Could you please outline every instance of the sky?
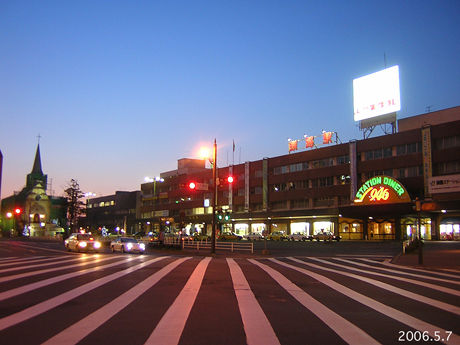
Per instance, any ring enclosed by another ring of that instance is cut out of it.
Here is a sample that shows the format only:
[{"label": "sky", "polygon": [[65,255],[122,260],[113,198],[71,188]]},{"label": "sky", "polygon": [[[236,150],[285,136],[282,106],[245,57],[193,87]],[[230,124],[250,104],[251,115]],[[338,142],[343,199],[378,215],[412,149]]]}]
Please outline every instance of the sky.
[{"label": "sky", "polygon": [[218,146],[218,167],[232,163],[232,141],[236,142],[235,164],[288,154],[288,138],[301,138],[305,135],[321,135],[322,130],[335,131],[342,142],[364,138],[353,118],[353,79],[396,65],[400,72],[401,108],[397,116],[403,118],[460,105],[460,0],[354,1],[235,0],[227,1],[131,1],[127,0],[31,1],[0,0],[0,149],[3,154],[2,198],[22,189],[32,168],[39,135],[43,171],[51,182],[52,195],[61,195],[71,179],[77,179],[83,192],[93,192],[100,196],[113,194],[119,190],[138,190],[145,177],[176,169],[178,158],[197,158],[200,146],[211,147],[215,138]]}]

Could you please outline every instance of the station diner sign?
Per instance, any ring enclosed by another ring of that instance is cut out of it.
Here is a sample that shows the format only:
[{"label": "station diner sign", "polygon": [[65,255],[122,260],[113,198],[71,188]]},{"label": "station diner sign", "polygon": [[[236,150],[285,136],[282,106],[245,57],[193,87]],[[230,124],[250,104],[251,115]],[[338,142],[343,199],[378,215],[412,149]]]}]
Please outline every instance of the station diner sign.
[{"label": "station diner sign", "polygon": [[356,194],[354,202],[356,204],[363,205],[386,204],[397,203],[412,202],[407,191],[401,183],[392,177],[381,175],[383,176],[376,176],[368,180],[361,186]]}]

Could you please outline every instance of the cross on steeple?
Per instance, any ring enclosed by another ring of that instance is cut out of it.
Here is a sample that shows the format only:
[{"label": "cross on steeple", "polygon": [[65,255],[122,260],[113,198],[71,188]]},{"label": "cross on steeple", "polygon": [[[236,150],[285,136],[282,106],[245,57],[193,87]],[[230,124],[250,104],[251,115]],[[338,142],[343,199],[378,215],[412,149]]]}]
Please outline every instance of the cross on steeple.
[{"label": "cross on steeple", "polygon": [[40,144],[40,140],[41,136],[39,133],[37,136],[38,140],[38,144]]}]

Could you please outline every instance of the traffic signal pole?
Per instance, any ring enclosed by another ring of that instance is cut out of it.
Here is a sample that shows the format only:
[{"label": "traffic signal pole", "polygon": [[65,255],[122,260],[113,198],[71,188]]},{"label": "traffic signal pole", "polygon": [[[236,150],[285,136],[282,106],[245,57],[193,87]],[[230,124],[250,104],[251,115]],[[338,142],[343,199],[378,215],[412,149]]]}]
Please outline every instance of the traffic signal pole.
[{"label": "traffic signal pole", "polygon": [[217,148],[216,139],[214,139],[213,154],[213,191],[212,214],[212,222],[211,245],[211,253],[213,254],[215,253],[216,241],[216,219],[217,197]]}]

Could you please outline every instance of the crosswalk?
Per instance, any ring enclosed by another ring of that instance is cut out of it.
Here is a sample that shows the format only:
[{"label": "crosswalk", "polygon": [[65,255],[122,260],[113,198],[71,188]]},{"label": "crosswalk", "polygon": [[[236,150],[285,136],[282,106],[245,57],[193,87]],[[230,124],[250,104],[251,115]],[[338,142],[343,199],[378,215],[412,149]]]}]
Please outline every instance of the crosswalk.
[{"label": "crosswalk", "polygon": [[345,257],[218,258],[214,257],[86,254],[73,255],[37,256],[0,258],[0,344],[159,344],[163,345],[188,344],[390,344],[404,342],[423,342],[460,344],[460,271],[447,272],[401,267],[379,258],[349,256]]}]

